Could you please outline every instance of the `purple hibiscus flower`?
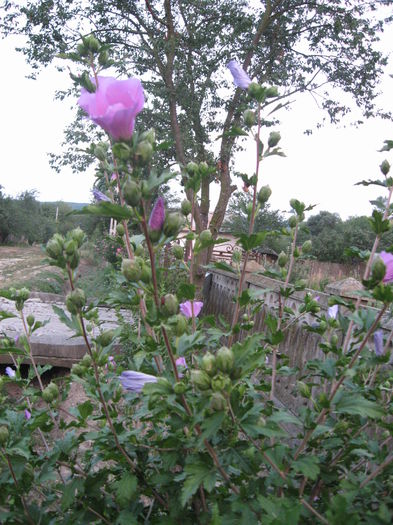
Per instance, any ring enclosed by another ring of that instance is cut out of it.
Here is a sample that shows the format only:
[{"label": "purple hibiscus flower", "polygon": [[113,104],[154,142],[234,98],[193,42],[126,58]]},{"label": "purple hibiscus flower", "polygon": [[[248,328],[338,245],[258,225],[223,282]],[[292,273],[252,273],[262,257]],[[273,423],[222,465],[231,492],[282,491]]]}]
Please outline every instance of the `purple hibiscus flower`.
[{"label": "purple hibiscus flower", "polygon": [[[83,87],[78,102],[79,106],[89,115],[90,119],[102,128],[115,140],[130,140],[134,129],[136,116],[143,109],[144,103],[144,92],[140,80],[133,78],[125,80],[119,80],[112,77],[105,77],[99,76],[97,90],[92,94]],[[93,77],[91,82],[96,83]]]},{"label": "purple hibiscus flower", "polygon": [[338,305],[334,305],[330,307],[329,306],[327,313],[328,317],[332,319],[336,319],[337,317],[339,307]]},{"label": "purple hibiscus flower", "polygon": [[376,330],[374,333],[374,349],[376,356],[381,357],[384,353],[384,348],[383,331],[381,330]]},{"label": "purple hibiscus flower", "polygon": [[92,192],[93,194],[94,199],[98,202],[107,201],[105,202],[109,202],[112,200],[102,192],[96,188],[93,188]]},{"label": "purple hibiscus flower", "polygon": [[157,382],[157,378],[154,376],[140,372],[130,370],[124,372],[118,377],[124,389],[128,390],[128,391],[140,393],[146,383],[150,383]]},{"label": "purple hibiscus flower", "polygon": [[389,283],[393,281],[393,254],[383,251],[382,250],[379,254],[380,259],[381,258],[384,263],[386,268],[386,272],[384,277],[383,280],[384,283]]},{"label": "purple hibiscus flower", "polygon": [[193,312],[195,317],[198,316],[203,306],[203,302],[197,301],[187,301],[185,302],[180,304],[180,310],[183,315],[188,318],[192,318],[192,306],[193,308]]},{"label": "purple hibiscus flower", "polygon": [[15,370],[12,368],[8,366],[5,369],[5,373],[11,378],[15,378],[16,374]]},{"label": "purple hibiscus flower", "polygon": [[240,88],[246,90],[251,83],[251,79],[241,66],[236,60],[232,60],[226,65],[232,74],[235,85]]},{"label": "purple hibiscus flower", "polygon": [[165,220],[165,206],[163,197],[158,197],[151,212],[150,217],[148,223],[150,230],[161,231]]}]

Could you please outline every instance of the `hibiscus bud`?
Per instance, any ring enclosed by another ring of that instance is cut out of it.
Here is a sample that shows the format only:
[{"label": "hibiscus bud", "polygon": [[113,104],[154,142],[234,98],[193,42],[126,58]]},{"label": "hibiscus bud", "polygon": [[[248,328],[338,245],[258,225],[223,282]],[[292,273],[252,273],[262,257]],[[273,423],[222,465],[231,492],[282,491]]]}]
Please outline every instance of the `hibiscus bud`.
[{"label": "hibiscus bud", "polygon": [[151,212],[149,220],[148,225],[151,230],[161,231],[164,224],[165,218],[165,208],[164,199],[160,196],[156,201]]},{"label": "hibiscus bud", "polygon": [[219,373],[212,378],[211,382],[211,386],[213,390],[213,391],[218,392],[227,391],[229,390],[231,386],[231,382],[230,378],[226,375],[222,374]]},{"label": "hibiscus bud", "polygon": [[147,264],[143,263],[142,266],[141,271],[141,275],[140,280],[146,284],[148,284],[151,282],[152,278],[152,273],[151,269]]},{"label": "hibiscus bud", "polygon": [[69,293],[66,298],[66,306],[68,310],[71,314],[76,314],[85,306],[86,302],[86,298],[83,290],[78,288]]},{"label": "hibiscus bud", "polygon": [[70,256],[74,255],[77,250],[77,243],[72,239],[65,242],[64,248],[67,255]]},{"label": "hibiscus bud", "polygon": [[116,231],[117,235],[122,236],[124,235],[125,231],[123,224],[119,223],[116,227]]},{"label": "hibiscus bud", "polygon": [[271,132],[268,139],[268,147],[270,148],[274,148],[279,142],[281,138],[281,136],[279,132]]},{"label": "hibiscus bud", "polygon": [[174,392],[179,395],[179,394],[183,394],[185,393],[187,389],[187,386],[184,382],[180,381],[175,384],[173,388]]},{"label": "hibiscus bud", "polygon": [[260,204],[263,205],[268,201],[270,197],[272,192],[271,188],[267,185],[265,186],[263,186],[260,190],[257,197]]},{"label": "hibiscus bud", "polygon": [[9,431],[7,427],[8,426],[3,425],[1,426],[0,427],[0,445],[4,445],[7,443],[9,436]]},{"label": "hibiscus bud", "polygon": [[230,372],[232,369],[234,365],[234,355],[232,350],[224,346],[218,350],[216,357],[216,362],[217,368],[223,372]]},{"label": "hibiscus bud", "polygon": [[[114,330],[107,330],[103,332],[97,337],[97,342],[104,348],[110,345],[112,342],[114,338]],[[91,357],[88,355],[87,353],[88,357]]]},{"label": "hibiscus bud", "polygon": [[307,240],[303,243],[302,248],[302,252],[303,254],[307,254],[311,252],[312,248],[312,242],[311,240]]},{"label": "hibiscus bud", "polygon": [[212,353],[208,352],[203,356],[201,364],[201,368],[211,376],[215,374],[216,368],[216,359],[215,357]]},{"label": "hibiscus bud", "polygon": [[192,176],[197,173],[199,168],[198,169],[198,164],[195,164],[197,163],[190,161],[186,166],[186,170],[187,174],[191,175]]},{"label": "hibiscus bud", "polygon": [[167,316],[171,316],[177,314],[179,309],[179,304],[177,299],[175,295],[171,294],[166,294],[163,298],[162,309],[162,313]]},{"label": "hibiscus bud", "polygon": [[81,228],[80,227],[73,229],[70,233],[70,237],[76,242],[78,247],[80,247],[83,243],[85,240],[85,234]]},{"label": "hibiscus bud", "polygon": [[184,315],[178,314],[176,317],[176,325],[175,330],[176,336],[180,337],[182,335],[187,332],[188,327],[188,323],[187,319]]},{"label": "hibiscus bud", "polygon": [[265,93],[266,98],[269,98],[278,96],[278,89],[276,86],[273,86],[266,88]]},{"label": "hibiscus bud", "polygon": [[386,159],[381,163],[380,168],[381,172],[386,176],[389,173],[390,169],[390,165],[389,163]]},{"label": "hibiscus bud", "polygon": [[108,51],[104,49],[105,50],[100,51],[98,58],[98,61],[100,65],[105,67],[106,66],[110,64],[108,64],[109,60],[109,55]]},{"label": "hibiscus bud", "polygon": [[184,251],[183,247],[177,244],[175,244],[172,248],[172,252],[174,256],[177,260],[182,260],[184,255]]},{"label": "hibiscus bud", "polygon": [[125,182],[123,186],[123,196],[127,204],[133,207],[137,206],[140,202],[141,198],[141,191],[139,185],[129,177],[128,177]]},{"label": "hibiscus bud", "polygon": [[52,394],[52,398],[55,399],[59,396],[59,389],[57,384],[51,381],[47,387]]},{"label": "hibiscus bud", "polygon": [[334,346],[336,346],[338,342],[338,338],[337,334],[332,334],[330,340],[331,344]]},{"label": "hibiscus bud", "polygon": [[80,363],[83,366],[87,368],[91,366],[92,360],[91,356],[89,354],[85,354],[82,359]]},{"label": "hibiscus bud", "polygon": [[77,46],[77,52],[81,57],[85,57],[88,53],[88,49],[85,47],[83,43],[79,43]]},{"label": "hibiscus bud", "polygon": [[214,392],[211,397],[210,408],[214,411],[221,411],[226,409],[227,407],[226,401],[223,395],[219,392]]},{"label": "hibiscus bud", "polygon": [[131,155],[131,150],[129,146],[123,142],[118,142],[112,145],[112,151],[115,158],[121,160],[125,160],[125,161],[129,159]]},{"label": "hibiscus bud", "polygon": [[135,151],[136,156],[144,163],[148,163],[151,159],[153,155],[153,147],[152,145],[149,141],[145,140],[143,141],[138,143],[138,144]]},{"label": "hibiscus bud", "polygon": [[211,380],[207,373],[201,370],[192,370],[191,373],[191,380],[194,385],[199,389],[202,390],[206,390],[210,388]]},{"label": "hibiscus bud", "polygon": [[86,369],[84,366],[80,366],[82,365],[75,363],[77,364],[73,364],[71,368],[71,373],[77,376],[83,376],[84,372],[85,374]]},{"label": "hibiscus bud", "polygon": [[156,141],[156,137],[155,130],[152,128],[144,132],[140,135],[140,140],[142,143],[145,139],[147,141],[152,145],[154,145]]},{"label": "hibiscus bud", "polygon": [[142,244],[139,244],[135,249],[135,255],[138,256],[143,256],[144,254],[144,248]]},{"label": "hibiscus bud", "polygon": [[191,202],[187,199],[184,199],[181,204],[181,211],[184,216],[188,216],[191,212],[192,210],[192,206]]},{"label": "hibiscus bud", "polygon": [[200,173],[202,177],[207,175],[209,172],[209,168],[208,164],[204,161],[203,161],[199,163],[199,173]]},{"label": "hibiscus bud", "polygon": [[142,180],[141,183],[141,187],[142,197],[146,199],[149,199],[151,196],[151,191],[148,183],[144,180]]},{"label": "hibiscus bud", "polygon": [[96,85],[92,82],[87,72],[83,72],[81,76],[79,77],[79,81],[80,85],[84,88],[90,93],[95,93],[96,89]]},{"label": "hibiscus bud", "polygon": [[100,49],[100,43],[93,35],[89,35],[89,36],[82,38],[84,46],[89,50],[94,53],[98,52]]},{"label": "hibiscus bud", "polygon": [[141,274],[141,268],[136,259],[131,260],[129,259],[123,259],[121,267],[121,270],[126,279],[131,282],[136,282],[140,280]]},{"label": "hibiscus bud", "polygon": [[48,387],[46,387],[42,392],[42,397],[47,403],[51,403],[53,401],[54,397],[54,396],[50,388]]},{"label": "hibiscus bud", "polygon": [[374,280],[377,282],[381,282],[383,279],[386,273],[386,267],[383,261],[379,256],[374,263],[372,267],[372,275],[371,273],[372,280]]},{"label": "hibiscus bud", "polygon": [[212,240],[212,234],[210,230],[208,229],[204,230],[199,234],[199,239],[200,243],[202,246],[206,246],[209,245]]},{"label": "hibiscus bud", "polygon": [[293,215],[289,218],[288,223],[291,228],[295,228],[297,224],[298,220],[297,222],[297,217],[294,215]]},{"label": "hibiscus bud", "polygon": [[32,327],[34,325],[35,319],[33,315],[28,315],[26,318],[27,323],[29,327]]},{"label": "hibiscus bud", "polygon": [[251,128],[256,122],[256,117],[255,112],[249,109],[248,109],[244,111],[243,116],[244,123],[247,127]]},{"label": "hibiscus bud", "polygon": [[48,242],[46,246],[46,252],[51,259],[56,259],[62,255],[63,248],[63,244],[58,241],[60,240],[53,238],[48,241]]},{"label": "hibiscus bud", "polygon": [[107,145],[104,143],[101,142],[94,146],[94,154],[99,160],[103,162],[106,161],[107,157]]},{"label": "hibiscus bud", "polygon": [[251,82],[248,87],[248,93],[251,97],[256,99],[256,100],[261,102],[265,97],[265,89],[257,83],[255,82]]},{"label": "hibiscus bud", "polygon": [[175,213],[170,213],[166,216],[163,228],[163,231],[166,237],[173,237],[177,235],[183,224],[183,216],[177,212],[173,212]]}]

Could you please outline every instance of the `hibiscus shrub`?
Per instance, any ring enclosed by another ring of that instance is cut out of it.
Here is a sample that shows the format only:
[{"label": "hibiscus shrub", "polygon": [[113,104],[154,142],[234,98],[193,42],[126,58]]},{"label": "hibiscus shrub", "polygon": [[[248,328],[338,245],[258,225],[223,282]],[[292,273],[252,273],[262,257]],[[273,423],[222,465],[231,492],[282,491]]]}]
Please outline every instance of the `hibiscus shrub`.
[{"label": "hibiscus shrub", "polygon": [[[372,222],[377,236],[364,274],[364,288],[355,302],[333,297],[327,316],[321,313],[319,301],[306,292],[300,312],[292,311],[289,299],[300,287],[290,284],[291,271],[301,251],[296,242],[298,229],[310,207],[295,198],[290,203],[293,212],[286,233],[292,239],[289,257],[282,255],[274,276],[282,281],[277,304],[266,317],[266,331],[251,333],[253,315],[261,309],[265,300],[243,289],[245,266],[251,250],[260,244],[267,232],[253,232],[255,214],[272,193],[266,185],[258,192],[260,163],[272,155],[281,155],[278,132],[263,139],[261,111],[267,98],[278,92],[252,82],[240,65],[232,61],[229,67],[248,107],[243,128],[237,132],[255,137],[258,150],[255,173],[244,181],[254,197],[248,234],[241,234],[237,242],[243,250],[243,260],[233,267],[215,264],[240,276],[233,320],[229,324],[204,316],[195,279],[199,254],[219,241],[207,230],[196,235],[191,228],[194,210],[206,164],[191,162],[180,169],[186,197],[179,212],[168,212],[161,196],[151,208],[150,196],[176,173],[157,174],[149,168],[157,146],[154,131],[134,130],[135,118],[144,106],[143,88],[137,79],[119,80],[102,76],[95,67],[91,79],[85,72],[78,80],[83,86],[79,104],[93,121],[109,134],[112,159],[100,154],[100,146],[95,148],[102,172],[116,174],[96,203],[82,212],[117,220],[122,262],[109,303],[138,312],[125,342],[132,352],[127,370],[122,367],[121,348],[124,332],[102,330],[96,307],[78,286],[79,253],[85,236],[78,228],[64,236],[56,234],[45,247],[51,263],[65,271],[71,290],[66,299],[67,313],[58,309],[59,316],[86,344],[86,356],[71,368],[71,380],[83,386],[86,400],[65,410],[69,384],[59,390],[56,380],[46,385],[41,377],[46,368],[36,365],[30,346],[30,336],[43,325],[23,312],[29,293],[23,289],[9,292],[26,329],[17,343],[3,336],[0,351],[12,356],[13,364],[0,379],[0,522],[6,524],[138,524],[316,524],[391,524],[393,495],[391,334],[385,341],[379,327],[382,317],[389,315],[393,298],[391,254],[377,255],[378,241],[389,228],[390,198],[393,188],[388,164],[383,163],[382,178],[374,183],[388,188],[389,196],[385,213],[374,213]],[[319,335],[321,355],[306,364],[301,378],[278,350],[286,336],[289,325],[299,321],[304,329]],[[296,414],[276,401],[276,384],[280,377],[296,375],[291,394],[303,400]],[[160,267],[159,254],[171,242],[173,254],[170,272],[186,272],[188,279],[170,293],[163,286],[167,269]],[[78,47],[80,62],[92,64],[107,51],[91,36]],[[29,375],[22,378],[20,364],[24,358],[31,362]],[[383,304],[379,311],[362,306],[370,298]],[[113,348],[120,343],[120,354],[113,359]],[[7,396],[12,383],[13,401]],[[1,311],[1,319],[11,315]],[[141,232],[131,236],[130,229]]]}]

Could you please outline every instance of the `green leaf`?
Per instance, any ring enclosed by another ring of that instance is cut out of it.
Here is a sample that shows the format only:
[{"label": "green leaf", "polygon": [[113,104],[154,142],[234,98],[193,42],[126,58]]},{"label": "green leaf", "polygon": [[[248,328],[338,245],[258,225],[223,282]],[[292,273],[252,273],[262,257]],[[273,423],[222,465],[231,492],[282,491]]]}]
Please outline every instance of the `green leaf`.
[{"label": "green leaf", "polygon": [[6,311],[0,310],[0,321],[4,320],[4,319],[16,317],[16,315]]},{"label": "green leaf", "polygon": [[80,210],[76,210],[70,213],[73,214],[77,214],[92,215],[102,217],[106,217],[113,218],[119,221],[124,220],[124,219],[129,220],[132,216],[131,210],[126,207],[106,201],[102,201],[102,202],[84,207]]},{"label": "green leaf", "polygon": [[64,486],[63,494],[61,500],[61,506],[62,510],[66,510],[72,506],[76,498],[77,492],[80,492],[83,487],[83,479],[74,479],[68,484]]},{"label": "green leaf", "polygon": [[363,180],[357,183],[354,184],[356,185],[360,185],[367,186],[374,185],[379,186],[386,187],[386,182],[383,180],[374,180],[368,179],[370,180]]},{"label": "green leaf", "polygon": [[183,299],[192,300],[195,298],[195,292],[196,288],[195,285],[188,283],[181,283],[176,292],[176,294],[179,299]]},{"label": "green leaf", "polygon": [[356,394],[342,391],[335,398],[339,397],[338,401],[336,401],[335,406],[336,412],[340,413],[344,413],[352,415],[359,415],[364,417],[379,418],[385,414],[385,410],[376,403],[365,398],[359,394]]},{"label": "green leaf", "polygon": [[152,171],[147,181],[148,186],[149,190],[152,190],[160,186],[165,183],[169,180],[177,176],[177,174],[169,171],[164,171],[161,175],[157,176],[156,172]]},{"label": "green leaf", "polygon": [[248,136],[248,133],[245,131],[239,126],[233,126],[231,129],[223,133],[222,135],[218,136],[216,140],[217,140],[223,137],[231,137],[244,136]]},{"label": "green leaf", "polygon": [[383,145],[382,149],[378,150],[379,152],[390,151],[392,148],[393,150],[393,140],[385,140],[384,143],[384,147]]},{"label": "green leaf", "polygon": [[293,462],[292,466],[295,471],[299,472],[309,479],[314,480],[316,479],[320,471],[319,465],[318,458],[314,456],[304,456]]},{"label": "green leaf", "polygon": [[250,294],[248,289],[244,289],[239,299],[239,305],[242,307],[248,305],[251,299]]},{"label": "green leaf", "polygon": [[187,476],[182,489],[180,501],[183,508],[194,493],[198,490],[199,486],[203,485],[205,489],[209,492],[214,488],[216,481],[216,472],[212,465],[205,463],[200,462],[194,463],[185,466],[185,472]]},{"label": "green leaf", "polygon": [[236,243],[242,246],[242,247],[245,251],[249,251],[255,248],[260,246],[266,237],[267,236],[267,232],[263,231],[264,232],[260,232],[249,235],[247,234],[240,234],[239,239]]},{"label": "green leaf", "polygon": [[137,487],[137,478],[132,474],[128,472],[125,472],[119,481],[116,482],[116,499],[121,506],[127,505],[132,499],[136,491]]},{"label": "green leaf", "polygon": [[380,235],[390,230],[390,223],[388,219],[383,219],[383,214],[379,211],[375,209],[374,209],[372,213],[372,217],[369,220],[374,231],[377,235]]},{"label": "green leaf", "polygon": [[77,408],[82,418],[82,419],[86,419],[89,415],[91,415],[93,411],[93,407],[92,403],[88,400],[83,403],[79,404],[78,404]]},{"label": "green leaf", "polygon": [[222,412],[217,412],[210,416],[203,419],[203,423],[201,425],[203,432],[200,438],[201,440],[205,439],[209,439],[209,438],[217,433],[226,415],[224,411],[220,411]]},{"label": "green leaf", "polygon": [[204,268],[209,269],[216,269],[225,271],[236,274],[237,273],[235,269],[233,267],[226,263],[221,261],[216,261],[218,262],[213,262],[205,266],[204,267]]},{"label": "green leaf", "polygon": [[14,346],[10,346],[6,347],[0,347],[0,355],[8,354],[10,353],[16,355],[26,355],[26,352],[23,350]]}]

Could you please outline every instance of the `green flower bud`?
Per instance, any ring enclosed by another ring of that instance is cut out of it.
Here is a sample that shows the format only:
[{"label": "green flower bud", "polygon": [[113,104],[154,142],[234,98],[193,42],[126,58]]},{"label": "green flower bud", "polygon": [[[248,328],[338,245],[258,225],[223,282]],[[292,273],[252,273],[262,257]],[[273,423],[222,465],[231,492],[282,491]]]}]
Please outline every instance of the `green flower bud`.
[{"label": "green flower bud", "polygon": [[78,376],[82,376],[85,373],[86,369],[85,367],[80,365],[81,364],[73,364],[71,369],[71,373]]},{"label": "green flower bud", "polygon": [[161,236],[161,232],[162,231],[158,230],[149,229],[148,231],[149,237],[152,242],[152,243],[156,243],[160,240]]},{"label": "green flower bud", "polygon": [[231,386],[231,382],[230,378],[226,375],[221,374],[217,374],[212,378],[211,383],[212,390],[218,392],[224,391],[228,391],[229,390]]},{"label": "green flower bud", "polygon": [[106,347],[109,346],[112,342],[114,338],[114,330],[107,330],[103,332],[97,337],[98,344],[99,343],[102,347]]},{"label": "green flower bud", "polygon": [[194,385],[200,390],[208,390],[210,387],[211,380],[207,373],[201,370],[192,370],[191,373],[191,380]]},{"label": "green flower bud", "polygon": [[125,182],[123,186],[123,196],[127,204],[133,207],[139,205],[141,198],[141,191],[139,185],[129,177],[128,177]]},{"label": "green flower bud", "polygon": [[0,427],[0,445],[4,445],[7,443],[9,436],[9,431],[7,427],[8,426],[2,425]]},{"label": "green flower bud", "polygon": [[90,35],[88,36],[83,38],[83,42],[86,47],[92,52],[95,53],[99,51],[101,46],[99,41],[92,35]]},{"label": "green flower bud", "polygon": [[175,384],[173,388],[175,393],[179,395],[185,393],[187,388],[186,384],[184,382],[180,381]]},{"label": "green flower bud", "polygon": [[286,266],[288,262],[288,258],[286,254],[283,251],[279,253],[278,260],[277,259],[278,265],[281,269],[282,268]]},{"label": "green flower bud", "polygon": [[181,214],[177,212],[169,213],[166,215],[163,227],[163,231],[166,237],[175,237],[183,225],[183,218]]},{"label": "green flower bud", "polygon": [[145,251],[144,253],[144,248],[142,244],[139,244],[135,249],[135,255],[140,257],[144,255]]},{"label": "green flower bud", "polygon": [[209,172],[209,168],[208,164],[204,161],[203,161],[199,163],[199,173],[200,173],[202,177],[207,175]]},{"label": "green flower bud", "polygon": [[199,240],[202,246],[209,245],[212,240],[212,234],[210,230],[208,229],[204,230],[199,234]]},{"label": "green flower bud", "polygon": [[91,366],[92,360],[91,356],[89,354],[85,354],[80,362],[81,365],[87,368]]},{"label": "green flower bud", "polygon": [[215,357],[212,353],[208,352],[203,356],[201,364],[201,368],[211,376],[215,375],[216,369],[216,359]]},{"label": "green flower bud", "polygon": [[167,316],[171,316],[176,314],[178,313],[179,305],[178,301],[175,295],[171,294],[166,294],[163,298],[162,308],[161,309],[163,314]]},{"label": "green flower bud", "polygon": [[278,144],[281,139],[281,136],[279,132],[271,132],[268,139],[268,147],[270,148],[274,148]]},{"label": "green flower bud", "polygon": [[94,154],[99,160],[103,162],[106,160],[107,156],[107,146],[105,143],[101,142],[94,146]]},{"label": "green flower bud", "polygon": [[177,244],[174,244],[172,248],[172,252],[174,256],[177,260],[182,260],[184,255],[184,251],[183,247]]},{"label": "green flower bud", "polygon": [[260,190],[257,197],[260,204],[263,205],[268,201],[270,197],[272,192],[271,188],[267,185],[265,186],[263,186]]},{"label": "green flower bud", "polygon": [[49,387],[46,387],[42,392],[42,397],[47,403],[51,403],[54,399],[54,395],[52,391]]},{"label": "green flower bud", "polygon": [[299,391],[302,396],[309,399],[310,397],[311,399],[311,391],[308,385],[302,381],[297,381],[297,386]]},{"label": "green flower bud", "polygon": [[188,327],[188,323],[187,319],[184,315],[180,314],[179,313],[176,317],[176,325],[175,330],[176,336],[180,337],[182,335],[187,332]]},{"label": "green flower bud", "polygon": [[295,228],[298,222],[297,217],[294,215],[293,215],[288,219],[288,223],[291,228]]},{"label": "green flower bud", "polygon": [[126,279],[131,282],[136,282],[140,280],[141,276],[141,268],[136,259],[131,260],[129,259],[123,259],[121,267],[121,270]]},{"label": "green flower bud", "polygon": [[147,141],[152,145],[154,145],[156,141],[156,137],[155,130],[152,128],[150,128],[150,129],[144,132],[140,135],[140,141],[142,142],[146,140]]},{"label": "green flower bud", "polygon": [[68,310],[71,314],[76,314],[85,306],[86,302],[86,298],[83,289],[75,289],[68,294],[66,298],[66,306]]},{"label": "green flower bud", "polygon": [[138,144],[135,151],[136,156],[144,163],[148,163],[151,159],[153,155],[153,147],[150,141],[145,140],[143,141],[138,143]]},{"label": "green flower bud", "polygon": [[381,163],[380,168],[381,172],[386,176],[389,173],[390,169],[390,165],[389,163],[386,159]]},{"label": "green flower bud", "polygon": [[303,254],[307,254],[311,252],[312,248],[312,242],[311,240],[307,240],[303,243],[302,248],[302,252]]},{"label": "green flower bud", "polygon": [[119,223],[116,227],[116,231],[117,235],[122,236],[123,236],[125,232],[125,228],[124,228],[123,224]]},{"label": "green flower bud", "polygon": [[338,342],[338,338],[337,334],[332,334],[330,340],[331,344],[334,346],[336,346]]},{"label": "green flower bud", "polygon": [[141,183],[141,187],[142,197],[146,199],[149,199],[151,196],[151,191],[147,182],[148,181],[142,180]]},{"label": "green flower bud", "polygon": [[62,255],[63,248],[63,244],[58,241],[57,239],[53,238],[48,241],[48,242],[46,246],[46,251],[47,255],[53,259],[56,259]]},{"label": "green flower bud", "polygon": [[371,274],[372,280],[374,280],[377,282],[381,282],[383,279],[386,273],[386,267],[383,261],[379,256],[375,261],[372,267],[372,271]]},{"label": "green flower bud", "polygon": [[199,168],[197,164],[196,163],[191,161],[186,166],[186,170],[187,174],[191,175],[192,176],[197,173]]},{"label": "green flower bud", "polygon": [[225,399],[223,395],[219,392],[214,392],[211,397],[210,408],[214,411],[221,411],[226,410],[227,406],[226,400]]},{"label": "green flower bud", "polygon": [[53,399],[56,399],[59,395],[59,389],[57,384],[53,382],[51,382],[47,387],[47,388],[52,394]]},{"label": "green flower bud", "polygon": [[217,367],[220,371],[229,373],[232,369],[234,365],[234,355],[232,350],[224,346],[218,350],[216,357],[216,363]]},{"label": "green flower bud", "polygon": [[67,241],[66,242],[64,246],[65,250],[65,251],[68,256],[71,256],[75,254],[77,250],[77,243],[72,239]]},{"label": "green flower bud", "polygon": [[253,98],[260,102],[264,101],[265,95],[265,89],[257,83],[252,81],[248,87],[248,94]]},{"label": "green flower bud", "polygon": [[188,216],[191,212],[192,210],[192,204],[188,199],[184,199],[181,204],[181,211],[184,216]]},{"label": "green flower bud", "polygon": [[243,116],[244,123],[247,127],[251,128],[256,122],[256,116],[255,112],[249,109],[248,109],[244,111]]},{"label": "green flower bud", "polygon": [[109,54],[107,50],[103,50],[99,53],[98,60],[99,64],[104,67],[108,65],[109,58]]},{"label": "green flower bud", "polygon": [[152,273],[151,269],[147,264],[143,264],[141,270],[141,275],[140,280],[146,284],[148,284],[151,282],[152,278]]},{"label": "green flower bud", "polygon": [[68,261],[71,269],[75,270],[78,266],[80,261],[80,256],[78,252],[75,252],[73,255],[69,256],[68,257]]},{"label": "green flower bud", "polygon": [[26,318],[27,323],[29,327],[32,327],[34,325],[35,319],[33,315],[28,315]]},{"label": "green flower bud", "polygon": [[278,89],[276,86],[272,86],[267,88],[266,89],[265,94],[266,98],[278,97]]},{"label": "green flower bud", "polygon": [[77,46],[77,52],[81,57],[85,57],[88,53],[88,49],[81,43],[80,42]]},{"label": "green flower bud", "polygon": [[77,243],[78,248],[81,247],[81,246],[85,240],[86,237],[84,231],[79,227],[74,229],[70,232],[70,233],[71,238]]}]

